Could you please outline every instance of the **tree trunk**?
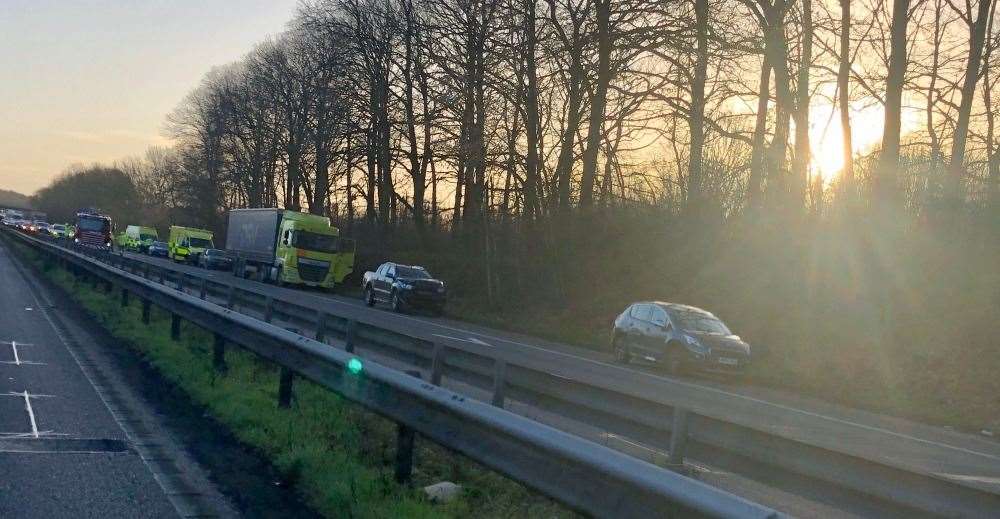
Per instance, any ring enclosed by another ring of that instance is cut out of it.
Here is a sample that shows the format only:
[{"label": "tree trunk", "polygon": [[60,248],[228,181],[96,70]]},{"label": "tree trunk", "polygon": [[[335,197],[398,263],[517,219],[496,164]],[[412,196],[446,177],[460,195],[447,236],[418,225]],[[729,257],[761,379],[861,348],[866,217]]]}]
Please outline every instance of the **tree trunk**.
[{"label": "tree trunk", "polygon": [[568,98],[568,105],[566,115],[566,124],[561,137],[560,151],[556,169],[558,206],[561,211],[568,211],[570,204],[570,183],[575,153],[576,136],[580,120],[580,107],[582,100],[582,67],[579,61],[579,56],[575,55],[572,60],[569,73]]},{"label": "tree trunk", "polygon": [[[606,103],[609,84],[611,80],[610,57],[612,46],[610,31],[610,6],[611,0],[593,0],[596,13],[598,48],[598,63],[597,80],[591,108],[586,147],[583,158],[583,169],[581,181],[580,206],[588,209],[593,203],[593,196],[594,184],[597,172],[597,160],[604,120]],[[708,0],[698,0],[698,3],[706,3]]]},{"label": "tree trunk", "polygon": [[759,208],[763,181],[765,173],[765,142],[767,127],[767,117],[770,98],[770,86],[771,66],[766,54],[762,61],[755,125],[752,140],[752,148],[750,170],[747,191],[747,207],[753,209]]},{"label": "tree trunk", "polygon": [[901,110],[904,77],[907,66],[907,53],[906,40],[909,15],[910,0],[893,0],[893,11],[890,32],[890,53],[886,84],[884,128],[881,153],[878,170],[874,180],[874,192],[880,204],[892,203],[898,196],[896,181],[900,155]]},{"label": "tree trunk", "polygon": [[949,194],[953,199],[960,200],[964,199],[962,192],[962,178],[965,172],[964,164],[971,111],[983,56],[986,30],[993,0],[979,0],[977,16],[974,22],[970,21],[970,46],[965,78],[963,84],[961,92],[962,98],[958,113],[958,119],[954,134],[950,166]]},{"label": "tree trunk", "polygon": [[810,70],[812,63],[813,30],[812,13],[812,0],[802,0],[801,6],[802,14],[802,33],[801,56],[799,65],[796,95],[795,148],[795,154],[792,169],[790,192],[790,203],[792,207],[801,207],[804,201],[806,190],[809,183],[808,174],[811,157],[809,127],[810,93]]},{"label": "tree trunk", "polygon": [[837,79],[839,108],[842,136],[842,145],[843,163],[842,176],[843,190],[849,201],[854,199],[854,177],[853,140],[850,116],[850,88],[851,50],[850,43],[851,26],[852,22],[850,6],[850,0],[840,0],[841,12],[840,57]]},{"label": "tree trunk", "polygon": [[773,69],[776,95],[776,127],[773,139],[769,148],[769,156],[766,167],[767,177],[767,191],[780,199],[787,195],[788,189],[786,174],[786,160],[791,116],[795,111],[795,103],[790,86],[790,75],[788,67],[788,50],[784,32],[784,17],[785,13],[784,2],[768,10],[765,32],[765,49]]},{"label": "tree trunk", "polygon": [[697,48],[688,118],[690,135],[690,155],[688,173],[688,195],[687,204],[688,208],[697,210],[701,207],[704,169],[703,164],[705,134],[704,129],[705,107],[705,89],[707,77],[708,61],[708,39],[709,11],[708,0],[695,0],[695,27]]},{"label": "tree trunk", "polygon": [[524,59],[527,84],[525,95],[525,107],[526,160],[525,181],[523,185],[524,211],[526,217],[530,219],[541,217],[539,198],[539,132],[538,81],[537,75],[536,50],[537,37],[536,30],[536,0],[524,0],[525,34],[525,55]]}]

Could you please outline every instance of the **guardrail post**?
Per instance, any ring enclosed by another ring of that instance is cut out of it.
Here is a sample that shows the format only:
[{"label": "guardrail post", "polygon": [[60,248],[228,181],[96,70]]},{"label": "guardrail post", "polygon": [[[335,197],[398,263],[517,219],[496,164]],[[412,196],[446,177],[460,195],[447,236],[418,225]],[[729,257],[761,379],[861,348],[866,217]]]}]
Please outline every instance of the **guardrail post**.
[{"label": "guardrail post", "polygon": [[286,367],[282,366],[280,373],[278,400],[278,408],[289,408],[292,397],[292,385],[294,373]]},{"label": "guardrail post", "polygon": [[[278,399],[278,408],[289,408],[292,400],[292,388],[294,373],[288,368],[282,365],[280,372]],[[287,331],[298,334],[301,332],[298,329],[294,328],[286,328]]]},{"label": "guardrail post", "polygon": [[226,308],[230,310],[234,309],[236,305],[236,288],[234,285],[230,285],[229,288],[227,300],[226,304]]},{"label": "guardrail post", "polygon": [[444,346],[440,343],[434,343],[433,349],[430,380],[433,385],[439,386],[443,375],[444,361],[444,353],[445,355]]},{"label": "guardrail post", "polygon": [[205,300],[207,297],[207,287],[208,279],[206,278],[202,278],[201,280],[200,289],[200,293],[199,295],[200,299]]},{"label": "guardrail post", "polygon": [[142,322],[147,325],[150,323],[150,318],[151,304],[149,300],[145,299],[142,302]]},{"label": "guardrail post", "polygon": [[216,372],[224,373],[228,370],[225,358],[225,338],[220,334],[216,333],[213,337],[213,367]]},{"label": "guardrail post", "polygon": [[120,304],[123,308],[128,306],[129,304],[129,293],[127,289],[123,288],[121,290],[121,300]]},{"label": "guardrail post", "polygon": [[319,342],[324,342],[327,324],[328,315],[322,312],[318,312],[317,319],[317,326],[315,332],[315,340]]},{"label": "guardrail post", "polygon": [[675,466],[683,466],[686,447],[688,436],[688,412],[685,408],[674,407],[669,449],[669,464]]},{"label": "guardrail post", "polygon": [[177,273],[176,284],[176,289],[182,293],[185,291],[184,286],[184,282],[186,275],[184,272],[180,271]]},{"label": "guardrail post", "polygon": [[500,358],[496,358],[494,364],[494,369],[493,392],[491,403],[494,406],[504,408],[506,380],[507,364],[505,360]]},{"label": "guardrail post", "polygon": [[349,353],[354,353],[355,348],[354,342],[356,333],[356,321],[352,320],[349,320],[346,327],[345,338],[345,351]]},{"label": "guardrail post", "polygon": [[[399,484],[408,484],[412,476],[414,444],[415,442],[415,431],[409,427],[403,424],[397,424],[397,431],[396,453],[395,464],[395,481]],[[419,371],[409,370],[406,373],[417,378],[421,378]]]},{"label": "guardrail post", "polygon": [[267,323],[271,323],[273,319],[273,314],[274,302],[272,297],[267,296],[265,300],[264,317],[264,321]]},{"label": "guardrail post", "polygon": [[150,264],[145,262],[144,267],[143,277],[148,280],[150,277]]},{"label": "guardrail post", "polygon": [[179,315],[175,313],[171,313],[171,329],[170,334],[172,340],[177,341],[180,339],[180,327],[181,319]]}]

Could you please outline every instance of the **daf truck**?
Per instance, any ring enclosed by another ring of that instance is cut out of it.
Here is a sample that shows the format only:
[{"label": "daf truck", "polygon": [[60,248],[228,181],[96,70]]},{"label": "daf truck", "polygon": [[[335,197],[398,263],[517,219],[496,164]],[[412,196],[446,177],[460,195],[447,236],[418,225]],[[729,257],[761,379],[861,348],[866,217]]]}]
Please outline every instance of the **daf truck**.
[{"label": "daf truck", "polygon": [[274,208],[236,209],[229,211],[226,244],[227,249],[234,259],[234,274],[243,277],[255,277],[261,281],[279,284],[294,284],[331,289],[353,271],[355,255],[355,241],[340,237],[339,230],[330,224],[328,217]]},{"label": "daf truck", "polygon": [[171,226],[169,235],[168,246],[168,258],[176,262],[189,263],[196,264],[200,255],[207,249],[214,248],[213,233],[207,230],[180,226]]}]

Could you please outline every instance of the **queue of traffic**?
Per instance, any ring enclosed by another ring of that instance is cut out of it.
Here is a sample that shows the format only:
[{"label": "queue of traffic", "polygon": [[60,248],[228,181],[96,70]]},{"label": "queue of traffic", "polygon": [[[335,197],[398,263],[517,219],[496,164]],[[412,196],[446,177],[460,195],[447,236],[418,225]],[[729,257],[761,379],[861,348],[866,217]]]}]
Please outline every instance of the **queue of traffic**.
[{"label": "queue of traffic", "polygon": [[[210,230],[174,225],[169,228],[167,241],[161,241],[156,228],[142,225],[127,225],[124,231],[115,236],[111,217],[93,209],[79,210],[75,224],[55,224],[3,215],[3,223],[24,232],[66,240],[73,245],[139,253],[210,269],[230,270],[236,276],[282,286],[294,285],[331,289],[341,284],[354,269],[356,243],[352,239],[342,237],[327,217],[276,208],[236,209],[229,211],[225,248],[216,248],[214,233]],[[611,352],[619,363],[646,362],[664,366],[671,374],[690,369],[713,371],[743,372],[750,362],[751,347],[714,315],[697,307],[656,301],[632,303],[613,321],[611,338]],[[446,284],[432,276],[424,267],[386,262],[373,271],[366,272],[361,279],[364,303],[369,306],[387,302],[394,311],[427,310],[436,315],[442,315],[447,298]]]}]

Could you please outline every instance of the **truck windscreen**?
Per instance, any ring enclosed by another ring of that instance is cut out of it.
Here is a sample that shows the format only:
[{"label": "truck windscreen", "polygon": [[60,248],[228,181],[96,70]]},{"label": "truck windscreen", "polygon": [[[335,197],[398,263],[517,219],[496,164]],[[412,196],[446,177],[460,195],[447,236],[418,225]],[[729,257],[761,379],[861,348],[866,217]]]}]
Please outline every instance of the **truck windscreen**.
[{"label": "truck windscreen", "polygon": [[200,238],[196,237],[191,237],[189,241],[191,247],[196,248],[213,248],[213,243],[211,239]]},{"label": "truck windscreen", "polygon": [[79,231],[100,232],[104,232],[108,229],[109,223],[106,219],[99,218],[81,217],[78,218],[77,227]]},{"label": "truck windscreen", "polygon": [[337,236],[325,235],[303,231],[296,231],[294,235],[293,244],[295,247],[317,252],[330,253],[335,253],[339,252],[338,247],[339,239]]}]

